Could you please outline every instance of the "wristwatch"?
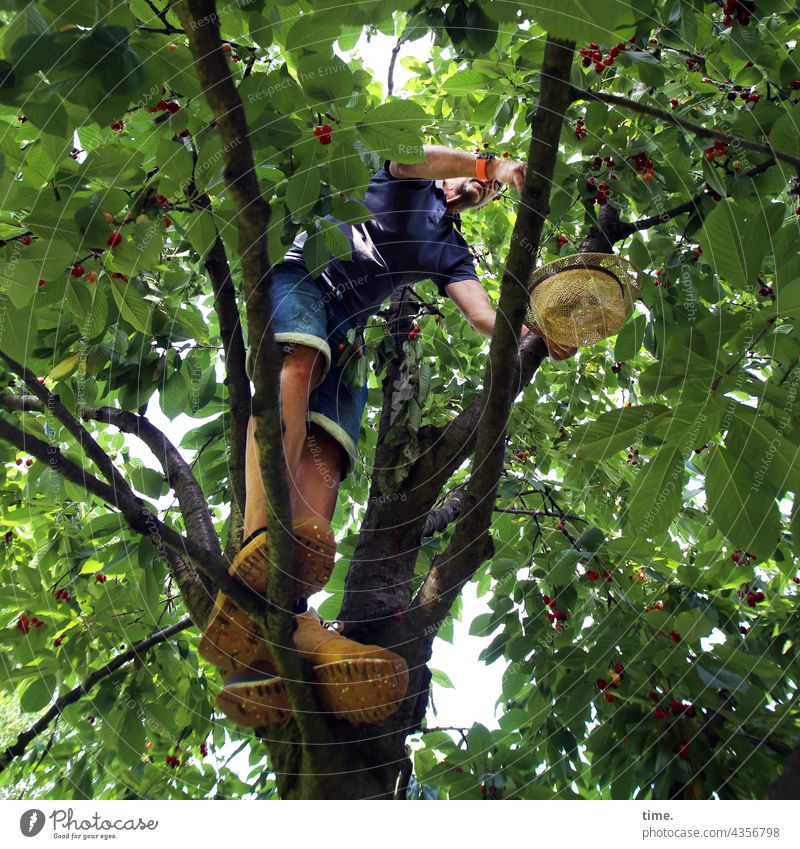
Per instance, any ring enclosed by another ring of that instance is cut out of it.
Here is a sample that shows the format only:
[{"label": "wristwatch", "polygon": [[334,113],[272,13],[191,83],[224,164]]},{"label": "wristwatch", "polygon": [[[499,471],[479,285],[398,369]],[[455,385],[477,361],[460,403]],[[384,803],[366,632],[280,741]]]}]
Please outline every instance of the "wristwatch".
[{"label": "wristwatch", "polygon": [[496,159],[496,153],[482,152],[477,155],[475,163],[475,170],[476,178],[484,181],[489,179],[487,174],[488,166],[488,160]]}]

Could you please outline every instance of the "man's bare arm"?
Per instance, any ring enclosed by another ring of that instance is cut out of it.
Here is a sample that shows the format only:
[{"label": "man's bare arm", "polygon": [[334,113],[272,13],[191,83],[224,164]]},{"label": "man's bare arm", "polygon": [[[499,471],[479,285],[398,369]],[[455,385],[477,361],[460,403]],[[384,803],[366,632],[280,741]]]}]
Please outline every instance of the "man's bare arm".
[{"label": "man's bare arm", "polygon": [[[492,307],[485,289],[477,279],[467,279],[446,284],[446,292],[475,331],[486,337],[492,337],[496,320],[496,312]],[[550,358],[554,360],[563,360],[572,356],[577,352],[576,348],[562,346],[551,342],[545,338]],[[521,330],[521,339],[530,331],[528,327],[523,324]]]},{"label": "man's bare arm", "polygon": [[[441,180],[459,177],[476,177],[476,154],[437,145],[424,145],[423,150],[426,160],[419,163],[405,164],[390,162],[389,169],[391,176],[398,178],[412,178],[430,180]],[[487,178],[505,184],[512,184],[520,192],[526,167],[524,163],[513,160],[493,159],[487,161]]]}]

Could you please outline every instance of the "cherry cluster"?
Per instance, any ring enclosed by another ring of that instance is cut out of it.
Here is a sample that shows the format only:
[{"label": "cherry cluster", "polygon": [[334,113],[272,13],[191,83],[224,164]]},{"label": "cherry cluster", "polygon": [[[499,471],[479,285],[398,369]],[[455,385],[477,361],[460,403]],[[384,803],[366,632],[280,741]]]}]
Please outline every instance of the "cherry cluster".
[{"label": "cherry cluster", "polygon": [[619,374],[621,370],[625,363],[621,361],[617,361],[612,365],[611,370],[614,374]]},{"label": "cherry cluster", "polygon": [[[34,462],[32,458],[29,458],[24,461],[24,466],[28,467],[32,466]],[[22,458],[17,458],[15,462],[18,466],[23,464]],[[9,531],[6,536],[13,532]]]},{"label": "cherry cluster", "polygon": [[63,600],[68,602],[72,600],[71,596],[67,589],[62,587],[58,589],[54,595],[54,598],[58,600]]},{"label": "cherry cluster", "polygon": [[575,132],[575,136],[579,139],[584,137],[589,133],[585,127],[585,119],[581,117],[577,119],[576,123]]},{"label": "cherry cluster", "polygon": [[165,762],[170,768],[174,769],[181,765],[180,759],[176,755],[172,754],[168,754],[165,758]]},{"label": "cherry cluster", "polygon": [[728,155],[728,144],[724,141],[720,139],[716,139],[712,145],[704,149],[704,157],[710,162],[714,162],[716,159]]},{"label": "cherry cluster", "polygon": [[522,464],[526,464],[528,459],[530,456],[530,451],[527,449],[516,452],[516,456]]},{"label": "cherry cluster", "polygon": [[646,182],[652,180],[654,175],[654,162],[643,152],[639,152],[630,157],[634,164],[636,172],[640,174],[641,178]]},{"label": "cherry cluster", "polygon": [[638,465],[638,459],[639,453],[638,449],[633,449],[628,452],[626,458],[627,462],[631,465]]},{"label": "cherry cluster", "polygon": [[414,322],[408,334],[408,339],[413,341],[421,334],[422,330],[420,326],[415,322]]},{"label": "cherry cluster", "polygon": [[154,106],[149,108],[147,112],[154,113],[165,111],[175,115],[180,109],[180,104],[173,100],[167,100],[161,99]]},{"label": "cherry cluster", "polygon": [[755,592],[752,591],[747,594],[746,598],[746,602],[749,607],[754,608],[756,604],[764,600],[765,597],[763,591],[759,591]]},{"label": "cherry cluster", "polygon": [[741,561],[743,561],[746,565],[748,560],[757,560],[756,555],[750,552],[738,550],[731,553],[730,558],[735,564]]},{"label": "cherry cluster", "polygon": [[[601,575],[595,570],[591,569],[586,571],[586,577],[589,581],[594,582],[600,579]],[[608,571],[604,570],[602,573],[602,577],[603,581],[608,582],[612,582],[612,576]]]},{"label": "cherry cluster", "polygon": [[664,606],[663,600],[658,600],[651,604],[648,604],[645,608],[645,612],[649,612],[655,610],[662,610]]},{"label": "cherry cluster", "polygon": [[624,664],[617,662],[613,667],[609,669],[609,681],[603,678],[596,679],[596,687],[602,691],[605,700],[611,704],[616,700],[613,694],[606,691],[609,687],[617,689],[624,677]]},{"label": "cherry cluster", "polygon": [[602,73],[605,69],[613,66],[618,55],[625,50],[627,45],[622,41],[615,46],[610,48],[605,57],[597,42],[591,42],[588,46],[580,49],[579,53],[581,57],[583,67],[589,68],[594,64],[594,70],[598,73]]},{"label": "cherry cluster", "polygon": [[570,241],[566,236],[559,234],[556,239],[556,245],[559,250]]},{"label": "cherry cluster", "polygon": [[723,17],[722,21],[725,26],[729,26],[736,23],[742,26],[748,26],[751,20],[751,16],[755,10],[755,3],[747,0],[726,0],[723,9]]},{"label": "cherry cluster", "polygon": [[333,128],[330,124],[323,124],[314,127],[313,131],[313,135],[319,140],[320,144],[326,145],[331,143]]},{"label": "cherry cluster", "polygon": [[24,613],[19,616],[16,626],[23,634],[27,634],[32,626],[37,628],[41,627],[44,623],[36,617],[28,618]]},{"label": "cherry cluster", "polygon": [[563,629],[562,623],[568,620],[568,616],[567,612],[558,609],[556,599],[552,598],[547,595],[542,595],[542,602],[552,611],[547,613],[548,622],[554,625],[554,629],[560,633]]}]

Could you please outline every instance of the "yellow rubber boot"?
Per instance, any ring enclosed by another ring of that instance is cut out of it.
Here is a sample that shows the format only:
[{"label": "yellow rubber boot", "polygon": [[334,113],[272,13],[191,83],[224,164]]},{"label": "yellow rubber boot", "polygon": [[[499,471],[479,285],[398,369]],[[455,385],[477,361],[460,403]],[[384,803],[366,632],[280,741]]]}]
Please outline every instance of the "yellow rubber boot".
[{"label": "yellow rubber boot", "polygon": [[[294,635],[295,646],[303,657],[313,664],[318,699],[325,710],[354,724],[364,724],[378,722],[393,714],[400,706],[408,689],[408,671],[406,661],[394,652],[376,645],[364,645],[351,640],[324,626],[315,611],[311,610],[297,617],[297,629]],[[256,674],[230,678],[217,698],[217,704],[233,722],[253,727],[285,719],[287,715],[283,706],[288,705],[282,680],[268,673],[260,676]]]},{"label": "yellow rubber boot", "polygon": [[[227,676],[255,670],[274,667],[269,649],[260,632],[247,615],[237,608],[224,593],[219,591],[198,650],[200,655]],[[322,588],[328,580],[333,569],[336,544],[330,525],[312,517],[303,517],[293,522],[293,563],[295,575],[295,598],[305,598]],[[228,572],[257,593],[265,596],[269,569],[265,533],[261,533],[245,545],[235,557]]]}]

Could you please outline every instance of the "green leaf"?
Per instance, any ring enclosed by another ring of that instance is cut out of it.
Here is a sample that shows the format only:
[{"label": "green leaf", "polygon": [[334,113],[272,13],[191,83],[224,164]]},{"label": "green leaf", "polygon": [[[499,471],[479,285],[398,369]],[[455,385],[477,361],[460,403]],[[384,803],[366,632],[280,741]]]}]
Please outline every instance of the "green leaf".
[{"label": "green leaf", "polygon": [[731,202],[725,201],[717,204],[705,221],[699,238],[703,251],[703,258],[732,287],[748,289],[754,287],[769,245],[768,235],[763,219],[755,214],[746,214],[742,207]]},{"label": "green leaf", "polygon": [[420,106],[408,100],[392,100],[372,110],[363,121],[357,125],[359,134],[369,148],[377,153],[383,158],[402,163],[422,162],[424,158],[420,128],[431,120]]},{"label": "green leaf", "polygon": [[628,518],[632,530],[645,537],[657,538],[665,532],[681,508],[685,473],[682,454],[676,448],[665,447],[640,470],[627,498],[628,508]]},{"label": "green leaf", "polygon": [[613,31],[620,19],[629,16],[629,5],[618,0],[537,0],[537,3],[520,3],[524,15],[534,19],[549,35],[582,45],[589,41],[594,40],[604,43],[614,43]]},{"label": "green leaf", "polygon": [[299,59],[297,63],[298,80],[304,91],[312,102],[337,104],[341,100],[349,96],[353,89],[353,76],[347,64],[338,56],[334,54],[327,56],[317,53],[312,53]]},{"label": "green leaf", "polygon": [[110,285],[113,296],[122,317],[133,327],[143,333],[149,336],[152,317],[152,305],[141,296],[131,282],[126,282],[118,280],[111,280]]},{"label": "green leaf", "polygon": [[293,174],[288,182],[286,192],[286,204],[293,216],[298,217],[310,211],[319,198],[321,185],[319,170],[317,167],[308,167]]},{"label": "green leaf", "polygon": [[37,712],[41,710],[50,703],[53,697],[56,686],[55,676],[50,675],[46,675],[41,677],[35,677],[21,694],[20,699],[20,706],[24,712]]},{"label": "green leaf", "polygon": [[757,476],[755,470],[737,451],[727,448],[713,447],[707,462],[705,474],[705,489],[708,508],[712,518],[719,529],[737,549],[754,552],[760,559],[772,558],[779,541],[780,521],[774,492],[769,489],[767,480],[762,482]]},{"label": "green leaf", "polygon": [[640,351],[644,338],[647,322],[647,318],[643,313],[635,312],[629,319],[620,331],[616,339],[614,355],[617,361],[625,362],[632,359]]},{"label": "green leaf", "polygon": [[667,414],[669,409],[660,404],[648,404],[634,407],[626,407],[604,413],[593,422],[579,427],[574,430],[570,446],[574,454],[585,459],[594,460],[610,459],[617,452],[639,444],[648,426]]},{"label": "green leaf", "polygon": [[432,681],[443,688],[454,689],[454,685],[448,675],[444,672],[440,670],[431,668],[430,670],[432,679]]}]

